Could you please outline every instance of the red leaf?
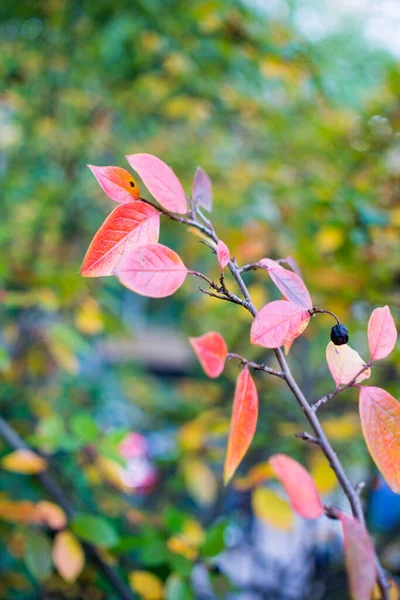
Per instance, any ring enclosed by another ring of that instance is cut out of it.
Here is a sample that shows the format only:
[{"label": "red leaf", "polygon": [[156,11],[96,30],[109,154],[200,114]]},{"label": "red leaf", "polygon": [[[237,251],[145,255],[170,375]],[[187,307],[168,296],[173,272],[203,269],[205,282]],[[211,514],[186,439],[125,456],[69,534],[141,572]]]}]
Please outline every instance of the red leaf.
[{"label": "red leaf", "polygon": [[356,519],[350,516],[340,512],[339,517],[343,529],[344,541],[344,550],[346,566],[349,580],[349,584],[352,600],[371,600],[372,595],[376,579],[376,569],[375,554],[373,544],[364,526]]},{"label": "red leaf", "polygon": [[134,201],[119,206],[109,215],[94,237],[88,249],[81,268],[81,274],[86,277],[94,277],[112,275],[117,264],[124,252],[142,245],[159,241],[160,213],[151,206],[143,202]]},{"label": "red leaf", "polygon": [[231,425],[229,435],[227,451],[224,469],[224,483],[227,484],[234,474],[248,449],[255,433],[258,415],[258,396],[256,386],[246,365],[237,378],[233,405]]},{"label": "red leaf", "polygon": [[[365,365],[365,362],[357,352],[347,344],[336,346],[332,341],[328,343],[326,350],[326,357],[328,366],[332,376],[336,384],[337,385],[350,383],[354,378],[362,369]],[[356,382],[358,383],[370,377],[371,373],[371,369],[367,369],[358,376]]]},{"label": "red leaf", "polygon": [[222,372],[224,368],[227,355],[227,346],[225,341],[219,333],[215,332],[210,332],[198,337],[192,337],[188,339],[198,359],[206,374],[211,378],[217,378]]},{"label": "red leaf", "polygon": [[276,476],[280,481],[289,497],[292,507],[298,514],[307,519],[314,519],[320,517],[323,513],[323,507],[314,482],[311,476],[303,466],[290,457],[283,454],[275,454],[268,460]]},{"label": "red leaf", "polygon": [[397,332],[395,324],[388,305],[383,307],[375,309],[372,313],[368,325],[368,341],[372,359],[377,360],[382,359],[389,355],[395,346],[397,338]]},{"label": "red leaf", "polygon": [[113,200],[120,203],[125,203],[132,202],[133,198],[140,198],[140,193],[136,181],[130,173],[123,168],[111,166],[105,167],[100,167],[91,165],[87,165],[91,170],[105,193]]},{"label": "red leaf", "polygon": [[313,305],[310,295],[303,281],[298,275],[291,271],[280,266],[276,267],[268,268],[268,273],[278,289],[279,289],[285,298],[300,307],[307,310],[311,309]]},{"label": "red leaf", "polygon": [[163,207],[172,212],[183,214],[187,212],[187,206],[186,197],[182,185],[170,167],[158,158],[150,154],[133,154],[126,157],[132,168],[137,172],[152,195]]},{"label": "red leaf", "polygon": [[219,240],[217,246],[216,253],[217,251],[217,258],[221,269],[224,269],[228,264],[230,260],[230,253],[228,248],[225,243],[221,240]]},{"label": "red leaf", "polygon": [[128,253],[124,254],[117,267],[115,273],[122,284],[136,293],[150,297],[157,298],[165,297],[174,293],[183,283],[187,274],[187,270],[180,258],[174,251],[167,247],[160,244],[149,244],[139,247]]},{"label": "red leaf", "polygon": [[394,492],[400,493],[400,405],[397,400],[386,391],[380,388],[371,386],[360,386],[360,415],[363,433],[370,453],[377,466]]},{"label": "red leaf", "polygon": [[292,341],[302,333],[309,323],[310,317],[309,313],[291,302],[284,300],[279,300],[268,303],[260,310],[253,321],[251,329],[251,343],[268,348],[276,348],[284,345]]},{"label": "red leaf", "polygon": [[210,178],[202,168],[198,167],[195,173],[193,184],[192,196],[193,202],[204,208],[210,213],[212,209],[212,186]]}]

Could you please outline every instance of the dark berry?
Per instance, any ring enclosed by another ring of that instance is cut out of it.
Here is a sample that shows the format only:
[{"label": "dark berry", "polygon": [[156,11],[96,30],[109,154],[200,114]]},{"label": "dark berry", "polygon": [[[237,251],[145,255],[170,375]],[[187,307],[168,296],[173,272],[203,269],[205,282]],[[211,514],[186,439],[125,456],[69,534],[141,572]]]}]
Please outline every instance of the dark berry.
[{"label": "dark berry", "polygon": [[331,328],[331,338],[332,342],[336,345],[342,345],[347,343],[349,339],[348,331],[347,327],[341,324],[338,324]]}]

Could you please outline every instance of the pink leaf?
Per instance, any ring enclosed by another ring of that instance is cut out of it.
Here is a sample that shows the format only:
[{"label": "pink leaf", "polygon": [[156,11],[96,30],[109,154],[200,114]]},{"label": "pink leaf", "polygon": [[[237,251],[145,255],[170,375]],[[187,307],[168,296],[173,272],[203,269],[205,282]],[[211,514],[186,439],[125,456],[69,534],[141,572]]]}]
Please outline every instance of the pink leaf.
[{"label": "pink leaf", "polygon": [[112,275],[115,268],[123,253],[141,245],[158,241],[160,221],[160,213],[152,207],[141,201],[134,201],[119,206],[113,210],[96,234],[91,243],[84,259],[80,273],[86,277],[94,277]]},{"label": "pink leaf", "polygon": [[189,341],[198,359],[206,374],[211,378],[217,378],[222,372],[224,368],[227,355],[227,346],[225,341],[219,333],[215,332],[209,332],[202,336],[189,338]]},{"label": "pink leaf", "polygon": [[195,173],[193,184],[192,196],[193,202],[204,208],[210,213],[212,209],[212,186],[210,178],[202,168],[198,167]]},{"label": "pink leaf", "polygon": [[372,541],[363,525],[356,519],[350,516],[340,512],[339,517],[343,529],[344,541],[344,550],[346,567],[348,575],[350,592],[353,600],[371,600],[376,579],[376,570],[375,553]]},{"label": "pink leaf", "polygon": [[285,298],[300,307],[307,310],[311,309],[313,305],[310,295],[303,281],[296,273],[284,268],[278,263],[270,259],[262,259],[259,263],[268,269],[268,273],[275,284]]},{"label": "pink leaf", "polygon": [[250,445],[255,433],[258,415],[258,395],[256,386],[246,365],[237,378],[233,405],[231,425],[229,435],[227,451],[224,468],[224,483],[227,484],[232,477],[246,453]]},{"label": "pink leaf", "polygon": [[115,272],[121,283],[129,289],[139,294],[150,297],[157,298],[165,297],[174,293],[183,283],[187,274],[187,270],[181,259],[174,251],[167,247],[160,244],[148,244],[139,247],[128,253],[124,254],[117,267]]},{"label": "pink leaf", "polygon": [[[347,344],[336,346],[332,341],[328,343],[326,350],[326,357],[329,369],[334,380],[337,385],[350,383],[363,368],[365,366],[365,362],[357,352]],[[371,370],[367,369],[357,377],[356,383],[369,378],[371,374]]]},{"label": "pink leaf", "polygon": [[217,258],[221,269],[224,269],[228,264],[230,260],[230,253],[228,248],[225,243],[221,240],[219,240],[217,246],[216,253],[217,251]]},{"label": "pink leaf", "polygon": [[395,346],[397,338],[397,332],[395,324],[388,305],[383,307],[375,309],[372,313],[368,325],[368,342],[372,360],[377,360],[382,359],[389,355]]},{"label": "pink leaf", "polygon": [[284,300],[279,300],[268,303],[260,310],[253,321],[251,329],[251,343],[268,348],[276,348],[284,345],[292,341],[302,333],[309,323],[310,317],[309,313],[291,302]]},{"label": "pink leaf", "polygon": [[377,466],[394,492],[400,493],[400,403],[385,390],[374,386],[360,386],[360,415],[363,433],[370,453]]},{"label": "pink leaf", "polygon": [[170,167],[158,158],[150,154],[133,154],[126,157],[132,168],[137,172],[152,195],[163,207],[172,212],[183,214],[187,212],[187,203],[185,194],[182,185]]},{"label": "pink leaf", "polygon": [[90,165],[86,165],[90,168],[103,190],[110,198],[119,203],[133,202],[131,201],[140,197],[139,187],[131,174],[123,168],[111,166],[105,167],[101,167]]},{"label": "pink leaf", "polygon": [[304,518],[309,519],[314,519],[320,517],[323,513],[323,507],[314,482],[311,476],[303,466],[290,457],[283,454],[275,454],[268,460],[276,476],[280,481],[289,497],[292,506],[295,511]]}]

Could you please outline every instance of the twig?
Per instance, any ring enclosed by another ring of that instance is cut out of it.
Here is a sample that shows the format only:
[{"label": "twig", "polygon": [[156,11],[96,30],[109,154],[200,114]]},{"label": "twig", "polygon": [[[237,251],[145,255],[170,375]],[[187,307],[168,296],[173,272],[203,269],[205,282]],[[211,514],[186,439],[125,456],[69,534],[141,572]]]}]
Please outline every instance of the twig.
[{"label": "twig", "polygon": [[284,379],[285,377],[284,373],[280,371],[277,371],[267,366],[262,363],[257,363],[246,359],[240,355],[235,353],[228,353],[227,359],[238,359],[242,365],[246,365],[254,370],[258,371],[262,371],[274,376]]},{"label": "twig", "polygon": [[357,385],[357,380],[359,376],[371,367],[371,361],[367,362],[349,383],[336,387],[334,391],[322,397],[318,400],[312,404],[312,409],[316,412],[320,406],[324,404],[332,398],[346,390]]},{"label": "twig", "polygon": [[309,311],[310,316],[312,316],[316,314],[328,314],[332,316],[336,321],[339,326],[341,324],[340,321],[336,315],[332,312],[328,310],[320,308],[315,306],[310,310]]},{"label": "twig", "polygon": [[[110,585],[122,600],[133,600],[134,596],[129,588],[120,577],[116,571],[102,559],[97,549],[89,543],[83,542],[82,544],[88,559],[100,569]],[[55,501],[64,511],[69,522],[74,518],[75,511],[67,499],[65,492],[46,470],[35,474],[36,479],[40,482],[43,487]],[[24,442],[11,426],[0,416],[0,435],[14,450],[26,449],[30,449],[28,445]]]},{"label": "twig", "polygon": [[319,445],[319,440],[314,436],[306,432],[297,432],[295,435],[295,437],[311,443],[317,445]]}]

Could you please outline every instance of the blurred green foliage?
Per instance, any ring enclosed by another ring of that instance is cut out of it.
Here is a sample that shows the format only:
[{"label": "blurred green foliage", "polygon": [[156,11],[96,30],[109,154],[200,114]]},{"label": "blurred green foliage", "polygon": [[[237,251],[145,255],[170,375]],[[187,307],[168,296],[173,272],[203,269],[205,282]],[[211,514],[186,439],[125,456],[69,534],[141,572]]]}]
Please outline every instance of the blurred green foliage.
[{"label": "blurred green foliage", "polygon": [[[240,263],[292,255],[299,264],[315,303],[334,311],[348,324],[354,346],[366,356],[365,324],[373,305],[390,304],[396,317],[399,313],[400,75],[396,62],[384,53],[371,50],[356,31],[342,31],[313,44],[301,37],[292,22],[293,7],[281,17],[268,15],[247,2],[216,0],[115,0],[43,0],[16,2],[4,0],[0,8],[1,49],[0,74],[0,169],[2,200],[0,276],[2,313],[0,341],[1,413],[21,436],[50,457],[51,467],[79,514],[71,527],[79,538],[103,545],[124,578],[136,568],[153,572],[166,586],[168,599],[193,597],[188,580],[197,556],[208,566],[225,545],[224,532],[238,512],[227,513],[220,477],[237,365],[232,364],[218,383],[206,381],[194,362],[168,363],[149,361],[139,342],[154,330],[166,348],[212,329],[222,332],[232,350],[262,359],[258,350],[249,348],[249,319],[236,308],[200,295],[193,280],[167,301],[152,301],[128,294],[113,278],[89,280],[78,277],[80,264],[93,234],[114,205],[101,191],[85,163],[125,166],[124,154],[150,151],[172,165],[189,195],[194,169],[200,164],[213,179],[215,227]],[[69,585],[50,570],[47,536],[19,519],[0,520],[3,581],[0,598],[31,598],[42,578],[46,587],[72,598],[112,598],[112,592],[93,566],[88,565],[77,583]],[[284,451],[321,470],[315,455],[292,436],[304,423],[279,382],[257,378],[262,400],[260,425],[246,466],[265,460],[273,451]],[[318,397],[332,388],[323,356],[331,322],[321,315],[294,346],[290,359],[299,382],[311,397]],[[157,484],[145,494],[126,492],[116,478],[116,465],[123,463],[117,446],[131,430],[145,434],[158,474]],[[351,393],[323,411],[329,433],[346,464],[369,466],[361,436]],[[175,248],[188,266],[218,276],[214,258],[197,238],[165,220],[160,240]],[[41,500],[44,492],[30,477],[0,471],[1,500]],[[274,293],[262,273],[247,278],[258,308]],[[399,353],[391,363],[379,367],[377,377],[396,395]],[[333,489],[322,466],[320,488]],[[46,557],[35,571],[37,546]]]}]

